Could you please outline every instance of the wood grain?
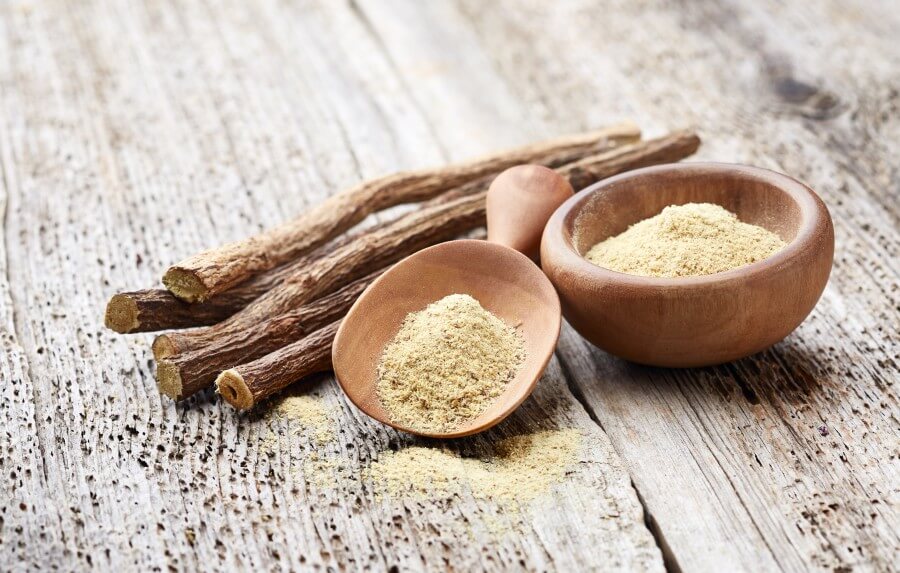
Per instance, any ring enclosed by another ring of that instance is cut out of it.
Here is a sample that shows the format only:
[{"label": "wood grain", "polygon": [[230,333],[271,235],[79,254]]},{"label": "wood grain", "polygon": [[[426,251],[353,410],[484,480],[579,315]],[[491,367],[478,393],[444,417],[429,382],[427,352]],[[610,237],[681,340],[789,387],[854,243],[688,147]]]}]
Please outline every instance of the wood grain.
[{"label": "wood grain", "polygon": [[[787,340],[754,357],[714,369],[668,370],[640,368],[615,360],[564,329],[559,353],[576,389],[625,459],[659,537],[671,551],[669,560],[685,570],[893,570],[900,554],[900,456],[898,452],[898,278],[900,179],[890,157],[899,129],[897,92],[884,87],[900,80],[900,64],[873,57],[888,50],[900,28],[896,12],[883,3],[818,3],[815,7],[760,3],[658,4],[649,9],[622,2],[602,9],[588,2],[573,2],[556,11],[539,2],[486,4],[465,1],[460,6],[502,75],[526,99],[573,118],[566,110],[596,108],[597,94],[611,84],[626,86],[617,93],[638,118],[667,125],[676,109],[683,121],[701,126],[705,142],[699,158],[744,162],[783,171],[804,180],[823,197],[834,218],[836,241],[835,264],[828,287],[810,318]],[[537,20],[544,30],[567,26],[567,35],[548,35],[533,26]],[[566,90],[548,89],[562,75],[570,80]],[[605,35],[594,34],[601,22]]]},{"label": "wood grain", "polygon": [[[570,394],[556,362],[529,406],[491,434],[449,446],[467,455],[487,455],[494,441],[513,434],[557,427],[579,427],[587,439],[577,471],[547,499],[517,515],[498,515],[495,505],[463,495],[449,500],[378,499],[361,471],[382,452],[417,442],[366,420],[344,401],[329,378],[307,381],[309,392],[327,406],[337,439],[319,446],[298,421],[266,415],[240,416],[207,392],[178,407],[157,397],[146,336],[118,337],[98,322],[106,296],[129,285],[151,284],[167,264],[209,244],[238,239],[299,212],[337,190],[376,175],[457,160],[564,132],[549,124],[461,145],[447,155],[376,39],[349,6],[263,2],[253,8],[236,0],[225,5],[148,3],[126,5],[88,2],[3,3],[0,13],[0,123],[4,257],[0,257],[0,390],[2,499],[0,561],[12,569],[203,570],[438,569],[450,560],[462,569],[573,568],[588,548],[610,568],[661,571],[662,563],[629,480],[608,441]],[[343,460],[325,485],[307,467],[313,455]],[[456,112],[448,102],[434,101],[429,112]],[[497,522],[513,526],[509,533],[497,532]],[[491,131],[501,124],[493,119],[480,127]],[[488,94],[494,86],[476,82]]]},{"label": "wood grain", "polygon": [[[593,2],[363,1],[129,3],[19,0],[0,4],[0,203],[4,208],[0,271],[0,560],[11,569],[310,569],[441,570],[450,561],[461,570],[662,570],[662,554],[671,570],[892,570],[900,546],[897,387],[900,198],[896,158],[900,129],[896,48],[900,17],[891,2]],[[643,369],[613,360],[565,328],[558,356],[524,408],[487,435],[449,446],[467,455],[483,455],[498,438],[542,428],[578,427],[590,438],[576,475],[542,504],[512,518],[514,532],[496,535],[497,508],[468,496],[433,501],[377,499],[359,472],[382,451],[418,442],[367,421],[343,400],[328,377],[307,381],[306,390],[330,406],[337,438],[319,447],[296,420],[237,415],[203,393],[179,407],[158,398],[145,336],[117,337],[97,323],[106,297],[124,288],[153,283],[168,264],[214,243],[239,240],[366,178],[468,158],[545,137],[612,123],[633,117],[651,134],[695,124],[705,137],[702,159],[754,163],[796,175],[822,194],[835,220],[837,247],[833,277],[812,317],[786,341],[763,354],[722,368],[678,371]],[[313,453],[348,460],[331,485],[318,483],[304,465]],[[651,537],[632,482],[646,507]]]}]

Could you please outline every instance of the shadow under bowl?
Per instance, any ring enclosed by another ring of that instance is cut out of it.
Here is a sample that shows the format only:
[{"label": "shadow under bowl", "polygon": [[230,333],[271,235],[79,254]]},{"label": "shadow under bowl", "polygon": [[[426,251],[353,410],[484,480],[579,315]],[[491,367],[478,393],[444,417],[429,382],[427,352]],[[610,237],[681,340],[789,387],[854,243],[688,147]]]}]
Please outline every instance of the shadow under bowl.
[{"label": "shadow under bowl", "polygon": [[[605,351],[637,363],[668,367],[692,367],[719,364],[754,354],[783,339],[807,317],[823,292],[832,266],[834,247],[833,225],[826,206],[810,188],[786,175],[751,166],[711,163],[680,163],[640,169],[606,179],[579,192],[556,211],[546,226],[542,239],[541,258],[543,270],[557,289],[565,318],[583,337]],[[780,236],[788,245],[770,257],[748,265],[712,275],[672,278],[647,277],[622,273],[597,266],[583,257],[594,244],[623,232],[635,223],[658,214],[666,206],[702,202],[718,204],[736,214],[741,221],[760,226]]]}]

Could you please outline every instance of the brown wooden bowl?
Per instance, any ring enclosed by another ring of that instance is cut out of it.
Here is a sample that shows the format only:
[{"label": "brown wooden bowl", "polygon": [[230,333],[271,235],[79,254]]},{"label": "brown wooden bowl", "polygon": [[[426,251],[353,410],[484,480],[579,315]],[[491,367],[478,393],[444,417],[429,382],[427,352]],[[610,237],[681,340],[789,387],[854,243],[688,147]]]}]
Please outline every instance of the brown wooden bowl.
[{"label": "brown wooden bowl", "polygon": [[[757,167],[710,163],[689,163],[657,166],[624,173],[592,185],[565,202],[550,219],[543,233],[541,255],[543,269],[559,293],[564,316],[584,338],[610,353],[638,363],[670,367],[691,367],[719,364],[756,353],[783,339],[805,319],[817,302],[827,282],[832,265],[834,246],[833,224],[825,204],[809,187],[787,176]],[[624,232],[630,225],[659,213],[665,207],[694,202],[716,203],[737,214],[740,220],[763,227],[775,233],[789,244],[768,259],[713,275],[679,278],[657,278],[625,274],[596,266],[582,257],[595,243]]]}]

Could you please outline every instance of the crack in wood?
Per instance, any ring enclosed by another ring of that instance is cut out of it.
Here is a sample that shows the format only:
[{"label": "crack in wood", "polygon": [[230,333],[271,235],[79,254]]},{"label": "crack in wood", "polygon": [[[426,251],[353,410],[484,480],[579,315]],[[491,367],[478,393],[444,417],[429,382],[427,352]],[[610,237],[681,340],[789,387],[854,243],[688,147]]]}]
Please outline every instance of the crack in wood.
[{"label": "crack in wood", "polygon": [[[663,563],[668,573],[681,573],[682,569],[678,563],[677,557],[666,540],[662,531],[645,501],[636,483],[631,479],[630,484],[643,510],[644,521],[663,557]],[[575,383],[575,379],[569,370],[563,357],[556,353],[564,380],[569,391],[596,425],[605,432],[603,425],[592,406],[586,398],[581,388]]]}]

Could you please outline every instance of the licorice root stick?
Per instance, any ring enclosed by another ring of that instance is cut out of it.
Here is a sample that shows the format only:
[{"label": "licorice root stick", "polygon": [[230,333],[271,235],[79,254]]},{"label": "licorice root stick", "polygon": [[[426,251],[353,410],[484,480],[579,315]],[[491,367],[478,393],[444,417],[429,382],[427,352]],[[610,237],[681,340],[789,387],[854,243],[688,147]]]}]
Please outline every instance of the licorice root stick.
[{"label": "licorice root stick", "polygon": [[337,319],[342,318],[367,286],[384,272],[386,267],[351,283],[333,293],[308,304],[263,321],[243,331],[223,336],[214,348],[206,348],[178,354],[157,361],[157,381],[160,392],[172,398],[177,398],[189,396],[211,385],[219,373],[235,364],[244,364],[286,346]]},{"label": "licorice root stick", "polygon": [[303,377],[331,369],[331,349],[340,321],[336,321],[300,340],[251,362],[222,372],[216,379],[217,391],[235,408],[243,410],[251,408],[257,403]]},{"label": "licorice root stick", "polygon": [[478,178],[497,173],[511,166],[524,163],[539,163],[554,167],[605,148],[638,140],[641,133],[634,124],[627,122],[590,133],[567,136],[510,150],[468,162],[432,169],[398,173],[363,183],[333,196],[295,219],[248,239],[208,250],[188,258],[169,268],[163,278],[163,283],[177,297],[188,302],[202,302],[260,273],[284,263],[323,244],[359,223],[370,214],[395,205],[426,200]]},{"label": "licorice root stick", "polygon": [[326,245],[291,262],[258,275],[232,289],[223,292],[202,303],[188,303],[179,299],[166,289],[146,289],[115,294],[108,302],[104,318],[105,325],[113,331],[124,334],[190,328],[212,325],[229,317],[278,284],[286,277],[328,253],[340,245]]}]

